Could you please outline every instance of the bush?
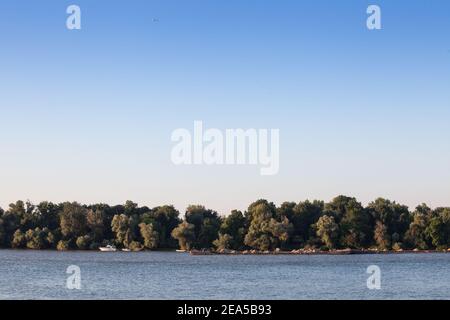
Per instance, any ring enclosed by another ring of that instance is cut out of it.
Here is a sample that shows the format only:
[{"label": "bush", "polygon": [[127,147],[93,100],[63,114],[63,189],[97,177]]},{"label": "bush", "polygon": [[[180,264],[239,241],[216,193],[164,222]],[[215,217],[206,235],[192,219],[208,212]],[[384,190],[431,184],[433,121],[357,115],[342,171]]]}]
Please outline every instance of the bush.
[{"label": "bush", "polygon": [[45,232],[40,229],[41,228],[36,228],[35,230],[31,229],[26,232],[25,235],[27,242],[26,247],[29,249],[34,249],[36,250],[45,248],[45,243],[44,239],[46,236]]},{"label": "bush", "polygon": [[54,249],[57,244],[57,238],[53,232],[48,232],[48,234],[46,238],[46,241],[49,247]]},{"label": "bush", "polygon": [[139,251],[143,250],[143,247],[141,243],[136,241],[132,241],[129,246],[129,249],[133,251]]},{"label": "bush", "polygon": [[81,236],[77,238],[76,243],[77,247],[82,250],[84,250],[88,249],[92,241],[90,236],[86,235],[85,236]]},{"label": "bush", "polygon": [[65,251],[70,249],[69,241],[62,240],[60,241],[59,241],[56,248],[57,248],[57,250],[61,251]]},{"label": "bush", "polygon": [[15,233],[14,233],[12,242],[11,243],[11,247],[14,248],[24,248],[26,244],[26,239],[25,234],[18,229]]}]

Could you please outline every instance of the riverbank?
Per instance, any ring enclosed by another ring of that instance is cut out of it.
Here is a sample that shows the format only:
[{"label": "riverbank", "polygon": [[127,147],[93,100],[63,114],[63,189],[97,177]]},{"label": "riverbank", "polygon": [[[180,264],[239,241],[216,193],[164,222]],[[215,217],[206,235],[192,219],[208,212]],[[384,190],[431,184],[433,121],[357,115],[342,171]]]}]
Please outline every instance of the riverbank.
[{"label": "riverbank", "polygon": [[450,253],[450,249],[444,250],[421,250],[417,249],[411,250],[388,250],[366,249],[349,249],[327,250],[329,251],[314,249],[302,249],[287,251],[280,250],[270,251],[246,250],[242,251],[232,250],[227,250],[226,249],[213,251],[214,250],[195,250],[185,251],[192,255],[344,255],[367,254],[403,254],[412,253],[416,254],[431,253]]},{"label": "riverbank", "polygon": [[[247,255],[251,256],[256,255],[357,255],[380,254],[415,254],[438,253],[450,253],[450,249],[446,250],[420,250],[416,249],[412,250],[387,250],[365,249],[344,249],[330,250],[308,249],[300,249],[288,251],[282,250],[269,251],[247,250],[240,251],[236,250],[210,250],[206,249],[200,250],[181,250],[165,249],[149,250],[141,249],[139,250],[131,250],[129,251],[119,250],[109,253],[127,253],[148,252],[171,253],[177,252],[178,253],[186,253],[192,255]],[[30,249],[24,248],[18,249],[4,248],[0,248],[0,251],[21,251],[44,252],[102,252],[99,250],[85,250],[73,249],[66,250],[44,249]],[[104,252],[102,253],[106,254],[109,252]]]}]

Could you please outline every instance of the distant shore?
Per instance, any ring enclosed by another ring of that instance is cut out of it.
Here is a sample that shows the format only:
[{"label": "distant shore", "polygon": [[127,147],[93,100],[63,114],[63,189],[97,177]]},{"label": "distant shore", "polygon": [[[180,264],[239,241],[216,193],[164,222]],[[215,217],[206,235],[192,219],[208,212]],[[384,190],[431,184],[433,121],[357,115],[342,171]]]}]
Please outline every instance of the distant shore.
[{"label": "distant shore", "polygon": [[197,249],[202,251],[193,251],[192,255],[223,254],[362,254],[410,252],[437,252],[450,248],[450,207],[440,207],[433,209],[424,204],[420,205],[413,211],[395,201],[379,198],[365,206],[352,197],[340,195],[327,202],[319,200],[282,203],[278,206],[268,200],[260,199],[250,204],[246,211],[234,210],[226,216],[200,205],[189,205],[183,215],[171,205],[149,208],[127,200],[123,205],[91,204],[86,206],[76,202],[55,203],[44,201],[36,205],[28,201],[17,201],[11,204],[7,210],[0,209],[0,246],[4,248],[41,250],[54,249],[62,251],[81,250],[100,250],[104,252],[122,251],[127,252],[172,249]]},{"label": "distant shore", "polygon": [[[446,253],[450,253],[450,249],[444,250],[421,250],[417,249],[411,250],[387,250],[365,249],[347,249],[325,250],[313,249],[283,250],[268,251],[248,250],[210,250],[206,249],[200,250],[192,249],[194,250],[178,250],[174,251],[173,249],[159,249],[155,250],[137,250],[125,252],[121,250],[112,253],[129,253],[146,252],[181,253],[193,255],[354,255],[377,254],[415,254],[438,253],[444,254]],[[10,251],[37,252],[43,251],[44,252],[63,252],[67,253],[74,252],[101,252],[98,250],[66,250],[44,249],[31,249],[23,248],[19,249],[5,248],[0,248],[0,252],[6,250]]]},{"label": "distant shore", "polygon": [[416,249],[412,250],[392,250],[358,249],[347,249],[327,250],[329,251],[314,249],[307,250],[301,249],[296,250],[286,251],[281,250],[269,251],[245,250],[244,251],[228,250],[219,250],[215,251],[205,250],[195,250],[185,251],[191,255],[333,255],[376,254],[408,254],[439,253],[450,253],[450,249],[446,250],[420,250]]}]

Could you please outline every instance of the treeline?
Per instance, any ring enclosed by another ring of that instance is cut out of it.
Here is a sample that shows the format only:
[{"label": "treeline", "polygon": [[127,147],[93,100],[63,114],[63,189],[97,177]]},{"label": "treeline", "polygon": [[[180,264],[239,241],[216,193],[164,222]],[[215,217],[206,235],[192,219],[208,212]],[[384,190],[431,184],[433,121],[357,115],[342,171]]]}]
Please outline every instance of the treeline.
[{"label": "treeline", "polygon": [[411,213],[406,206],[380,198],[365,207],[353,197],[339,196],[328,203],[322,201],[286,202],[278,207],[266,200],[259,200],[251,204],[245,212],[235,210],[223,218],[217,212],[198,205],[189,206],[180,220],[180,214],[173,206],[141,207],[128,200],[124,205],[110,206],[105,204],[83,205],[76,203],[60,203],[42,202],[37,205],[21,201],[11,204],[6,211],[0,208],[0,248],[10,248],[77,250],[94,250],[109,244],[133,250],[182,248],[186,250],[209,248],[238,250],[253,249],[264,251],[277,249],[288,250],[302,248],[314,248],[324,250],[344,248],[377,248],[381,250],[418,249],[446,249],[450,247],[450,208],[437,208],[433,210],[423,203]]}]

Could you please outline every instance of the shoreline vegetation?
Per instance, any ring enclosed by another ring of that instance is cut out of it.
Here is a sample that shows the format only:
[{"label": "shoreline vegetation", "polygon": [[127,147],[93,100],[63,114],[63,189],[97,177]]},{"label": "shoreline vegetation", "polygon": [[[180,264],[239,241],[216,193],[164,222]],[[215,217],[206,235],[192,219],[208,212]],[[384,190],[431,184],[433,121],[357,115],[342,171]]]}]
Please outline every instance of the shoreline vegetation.
[{"label": "shoreline vegetation", "polygon": [[442,207],[431,209],[425,203],[418,206],[411,212],[408,207],[380,197],[365,207],[353,197],[339,196],[329,202],[319,201],[285,202],[278,206],[266,200],[255,201],[243,212],[236,210],[225,216],[221,216],[215,211],[200,205],[190,205],[182,215],[173,206],[141,207],[131,201],[115,206],[104,204],[83,205],[76,202],[54,203],[45,201],[36,205],[29,202],[18,201],[9,205],[7,210],[0,209],[0,248],[7,249],[58,250],[95,250],[108,245],[127,251],[158,250],[175,250],[196,255],[226,254],[230,255],[271,254],[328,254],[332,255],[353,254],[450,252],[450,207]]},{"label": "shoreline vegetation", "polygon": [[[175,252],[188,254],[196,256],[215,255],[268,255],[272,256],[277,255],[283,256],[288,255],[354,255],[379,254],[383,255],[390,254],[441,254],[450,253],[450,249],[441,249],[421,250],[417,249],[411,250],[389,250],[367,249],[339,249],[329,250],[313,249],[309,250],[301,249],[294,249],[290,251],[281,250],[269,251],[247,250],[227,250],[207,249],[197,250],[199,249],[185,250],[163,249],[158,249],[150,250],[143,248],[138,250],[134,250],[126,251],[135,253],[140,252],[160,252],[173,253]],[[25,251],[60,251],[83,252],[92,252],[98,250],[87,249],[55,250],[51,248],[41,249],[38,250],[26,248],[0,248],[0,250]],[[115,252],[116,254],[124,251],[120,250]]]},{"label": "shoreline vegetation", "polygon": [[372,254],[413,254],[436,253],[450,253],[450,249],[432,250],[421,250],[417,249],[411,250],[389,250],[367,249],[352,249],[348,248],[346,249],[325,250],[315,249],[306,250],[304,249],[300,249],[289,251],[278,250],[272,251],[244,250],[245,251],[227,250],[197,250],[185,251],[192,255],[339,255]]}]

